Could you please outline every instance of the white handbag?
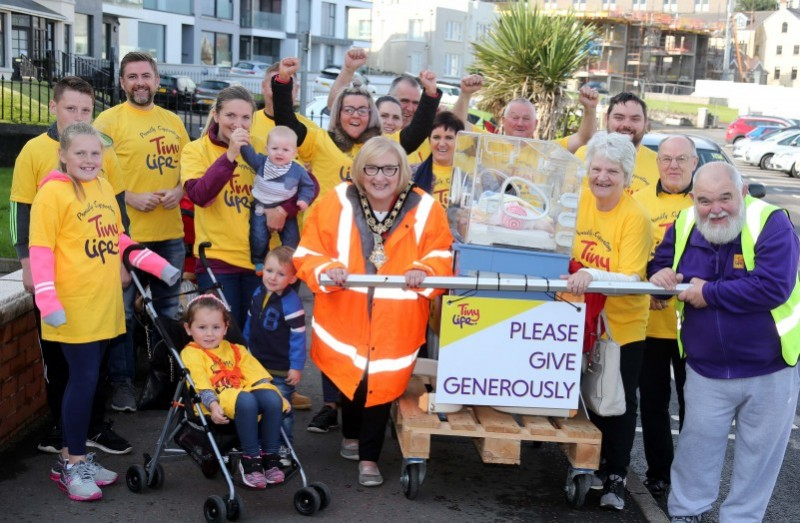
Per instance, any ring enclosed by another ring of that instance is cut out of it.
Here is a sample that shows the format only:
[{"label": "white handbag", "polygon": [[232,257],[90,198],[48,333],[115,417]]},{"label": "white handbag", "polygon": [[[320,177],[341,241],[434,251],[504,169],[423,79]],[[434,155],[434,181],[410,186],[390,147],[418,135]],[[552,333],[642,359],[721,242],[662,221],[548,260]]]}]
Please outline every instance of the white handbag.
[{"label": "white handbag", "polygon": [[[612,339],[607,324],[608,322],[604,310],[598,320],[597,337],[590,352],[585,355],[585,364],[581,379],[581,396],[586,407],[599,416],[616,416],[624,414],[626,409],[625,393],[620,370],[620,345]],[[606,338],[601,337],[602,330],[605,325]]]}]

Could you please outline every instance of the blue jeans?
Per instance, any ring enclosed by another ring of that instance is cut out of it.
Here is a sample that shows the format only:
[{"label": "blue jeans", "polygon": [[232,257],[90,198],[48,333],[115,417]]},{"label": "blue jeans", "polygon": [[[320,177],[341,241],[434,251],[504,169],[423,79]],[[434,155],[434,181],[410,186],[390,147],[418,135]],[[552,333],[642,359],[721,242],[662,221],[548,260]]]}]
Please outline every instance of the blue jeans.
[{"label": "blue jeans", "polygon": [[[135,362],[136,352],[133,342],[133,330],[135,326],[134,309],[136,295],[138,290],[132,283],[123,293],[126,323],[126,333],[112,340],[109,350],[109,377],[112,382],[120,382],[126,379],[134,379],[136,366]],[[179,300],[178,295],[181,283],[180,279],[173,285],[168,285],[155,276],[137,270],[136,273],[144,288],[149,284],[154,307],[161,318],[168,319],[177,319]],[[160,256],[176,268],[182,270],[185,257],[185,249],[182,237],[177,239],[153,242],[141,242],[141,244]],[[154,346],[158,339],[157,334],[152,342]]]},{"label": "blue jeans", "polygon": [[[271,234],[267,228],[265,216],[259,216],[255,214],[256,204],[251,206],[250,217],[250,231],[249,235],[251,255],[251,260],[254,265],[263,264],[269,249]],[[296,248],[299,243],[299,227],[296,218],[287,218],[283,228],[279,233],[282,245]]]},{"label": "blue jeans", "polygon": [[259,456],[261,451],[273,455],[277,454],[280,446],[280,431],[282,411],[282,401],[279,394],[272,390],[259,389],[248,392],[244,391],[240,392],[236,398],[234,421],[244,455],[251,457]]},{"label": "blue jeans", "polygon": [[[243,329],[248,311],[251,303],[253,294],[261,282],[261,278],[251,271],[246,272],[223,274],[215,274],[216,279],[222,286],[222,291],[231,308],[231,314],[240,329]],[[212,283],[210,277],[207,273],[197,273],[197,279],[199,290],[205,290],[211,287]]]},{"label": "blue jeans", "polygon": [[[273,376],[272,382],[279,390],[284,398],[291,403],[292,396],[295,391],[295,387],[286,383],[286,377],[280,376]],[[289,443],[293,444],[294,409],[291,409],[289,412],[284,414],[282,423],[284,431],[289,442]]]}]

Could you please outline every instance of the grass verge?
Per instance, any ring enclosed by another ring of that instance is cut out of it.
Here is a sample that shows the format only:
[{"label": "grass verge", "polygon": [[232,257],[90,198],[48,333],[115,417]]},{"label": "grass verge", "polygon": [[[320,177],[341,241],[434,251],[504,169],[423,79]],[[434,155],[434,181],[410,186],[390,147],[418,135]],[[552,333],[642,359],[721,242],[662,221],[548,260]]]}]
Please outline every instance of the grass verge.
[{"label": "grass verge", "polygon": [[13,169],[9,167],[0,167],[0,257],[9,258],[17,258],[11,240],[9,226],[9,200]]}]

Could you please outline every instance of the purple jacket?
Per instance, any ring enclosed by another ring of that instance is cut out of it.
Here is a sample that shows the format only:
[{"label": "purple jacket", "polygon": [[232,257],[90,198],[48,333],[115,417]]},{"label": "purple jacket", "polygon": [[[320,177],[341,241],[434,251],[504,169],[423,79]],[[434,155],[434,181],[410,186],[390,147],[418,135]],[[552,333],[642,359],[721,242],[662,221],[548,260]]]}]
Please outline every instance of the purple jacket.
[{"label": "purple jacket", "polygon": [[[740,237],[728,244],[716,246],[708,243],[697,230],[693,229],[677,269],[686,284],[695,277],[708,281],[703,288],[703,296],[709,307],[697,309],[686,303],[681,334],[688,366],[706,378],[742,378],[766,375],[785,368],[786,364],[782,357],[780,340],[770,310],[785,302],[791,294],[797,276],[799,248],[798,238],[785,212],[774,212],[768,219],[755,246],[755,268],[752,272],[745,271]],[[675,241],[675,227],[671,227],[656,250],[653,260],[648,264],[648,277],[664,267],[672,267]]]}]

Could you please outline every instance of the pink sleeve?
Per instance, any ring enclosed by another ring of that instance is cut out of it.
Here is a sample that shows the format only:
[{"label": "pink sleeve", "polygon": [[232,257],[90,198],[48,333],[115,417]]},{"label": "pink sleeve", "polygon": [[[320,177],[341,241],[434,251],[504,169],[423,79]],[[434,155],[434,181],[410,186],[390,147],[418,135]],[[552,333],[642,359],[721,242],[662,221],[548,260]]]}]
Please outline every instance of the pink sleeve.
[{"label": "pink sleeve", "polygon": [[[149,249],[146,248],[132,252],[130,259],[131,264],[135,267],[151,274],[161,279],[170,285],[174,284],[181,277],[181,272],[176,268],[172,266],[163,258]],[[120,254],[124,253],[126,249],[132,245],[136,245],[129,236],[124,233],[120,235]]]},{"label": "pink sleeve", "polygon": [[30,246],[30,257],[31,271],[34,287],[34,294],[35,302],[41,313],[42,317],[48,317],[51,313],[64,309],[58,298],[54,282],[55,272],[55,260],[53,251],[49,247],[35,246]]}]

